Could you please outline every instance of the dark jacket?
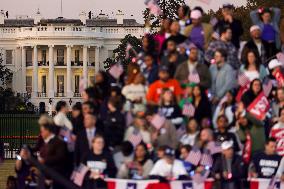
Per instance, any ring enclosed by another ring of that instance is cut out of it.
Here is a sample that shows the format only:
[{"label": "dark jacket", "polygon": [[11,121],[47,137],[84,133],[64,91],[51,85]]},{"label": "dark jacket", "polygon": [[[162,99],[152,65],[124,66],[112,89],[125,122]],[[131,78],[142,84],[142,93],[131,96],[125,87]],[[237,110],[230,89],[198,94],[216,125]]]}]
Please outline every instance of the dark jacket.
[{"label": "dark jacket", "polygon": [[[204,64],[198,63],[196,67],[196,70],[200,78],[200,83],[199,83],[202,87],[206,89],[210,88],[211,84],[211,76],[208,67]],[[189,73],[188,62],[186,61],[178,66],[175,73],[175,79],[176,79],[181,83],[183,83],[188,80]]]},{"label": "dark jacket", "polygon": [[83,115],[79,115],[77,118],[73,118],[72,117],[71,122],[73,126],[73,133],[77,136],[79,132],[83,130],[84,128],[84,119]]},{"label": "dark jacket", "polygon": [[[197,107],[195,107],[195,109],[194,118],[199,122],[197,123],[201,123],[202,119],[205,118],[209,118],[211,119],[212,114],[211,109],[211,105],[209,101],[209,100],[204,97],[203,97],[199,103]],[[193,101],[193,106],[194,104],[194,99]]]},{"label": "dark jacket", "polygon": [[170,78],[173,78],[176,70],[178,66],[182,63],[187,60],[187,57],[179,54],[178,52],[174,52],[177,54],[177,60],[174,62],[170,62],[169,57],[172,55],[166,55],[162,56],[161,61],[161,65],[165,65],[168,66],[170,75]]},{"label": "dark jacket", "polygon": [[146,69],[143,74],[145,74],[143,75],[147,77],[145,77],[148,83],[151,84],[157,80],[158,80],[158,69],[159,69],[157,64],[153,64],[153,66],[151,67],[152,68],[147,70],[147,67]]}]

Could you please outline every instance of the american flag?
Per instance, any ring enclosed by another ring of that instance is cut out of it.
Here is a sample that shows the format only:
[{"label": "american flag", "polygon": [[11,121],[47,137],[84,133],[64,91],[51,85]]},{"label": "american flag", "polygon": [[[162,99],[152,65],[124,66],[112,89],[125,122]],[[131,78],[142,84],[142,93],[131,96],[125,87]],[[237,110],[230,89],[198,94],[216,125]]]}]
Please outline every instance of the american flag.
[{"label": "american flag", "polygon": [[209,150],[206,150],[206,148],[202,155],[200,163],[201,165],[206,166],[212,167],[213,163],[213,160]]},{"label": "american flag", "polygon": [[263,90],[266,97],[268,97],[272,89],[273,85],[271,80],[267,77],[266,77],[263,82]]},{"label": "american flag", "polygon": [[142,140],[143,140],[141,135],[138,129],[135,129],[131,135],[128,140],[129,140],[129,143],[130,141],[135,148],[138,144],[140,144]]},{"label": "american flag", "polygon": [[244,73],[240,73],[238,77],[238,84],[243,87],[248,85],[249,83],[250,85],[250,80]]},{"label": "american flag", "polygon": [[158,16],[162,14],[162,11],[158,4],[156,0],[146,0],[145,3],[145,4],[150,11],[150,13],[156,16]]},{"label": "american flag", "polygon": [[163,126],[166,120],[165,117],[162,116],[158,114],[154,115],[151,121],[151,124],[158,130]]},{"label": "american flag", "polygon": [[123,68],[121,64],[119,63],[114,64],[111,68],[110,68],[108,72],[111,73],[109,74],[115,78],[115,79],[119,79],[119,78],[123,72]]},{"label": "american flag", "polygon": [[75,184],[81,187],[83,183],[84,179],[84,178],[86,174],[89,170],[88,167],[83,164],[82,163],[79,167],[72,172],[71,179]]},{"label": "american flag", "polygon": [[131,56],[129,54],[131,50],[137,57],[137,52],[136,52],[134,48],[133,50],[133,46],[129,43],[127,43],[125,55],[126,60],[127,59]]},{"label": "american flag", "polygon": [[186,103],[185,105],[184,103],[182,114],[185,116],[191,117],[194,116],[195,112],[195,107],[190,103]]},{"label": "american flag", "polygon": [[199,149],[195,147],[190,151],[190,152],[188,156],[185,160],[186,161],[196,166],[197,166],[201,159],[202,154],[201,153]]},{"label": "american flag", "polygon": [[188,79],[190,83],[200,83],[200,78],[198,72],[195,70],[193,71],[189,74]]}]

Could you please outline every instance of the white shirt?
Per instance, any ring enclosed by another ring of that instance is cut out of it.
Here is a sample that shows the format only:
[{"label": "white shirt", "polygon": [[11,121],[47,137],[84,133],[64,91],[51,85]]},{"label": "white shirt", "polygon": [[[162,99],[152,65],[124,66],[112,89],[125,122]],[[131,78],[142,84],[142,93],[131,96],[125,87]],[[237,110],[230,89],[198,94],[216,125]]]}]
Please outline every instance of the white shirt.
[{"label": "white shirt", "polygon": [[249,71],[245,70],[244,73],[249,79],[251,81],[253,81],[255,79],[259,79],[260,76],[258,71]]},{"label": "white shirt", "polygon": [[185,134],[181,137],[180,142],[184,145],[190,144],[188,145],[194,146],[196,138],[199,132],[197,132],[193,134]]},{"label": "white shirt", "polygon": [[154,166],[150,173],[150,175],[157,175],[162,177],[173,176],[174,178],[178,178],[178,177],[183,175],[187,175],[187,173],[182,161],[178,160],[174,160],[173,164],[168,164],[165,159],[161,159],[157,161]]},{"label": "white shirt", "polygon": [[64,127],[69,128],[67,129],[73,130],[73,128],[72,124],[65,114],[61,112],[58,112],[56,116],[54,118],[54,122],[57,126]]}]

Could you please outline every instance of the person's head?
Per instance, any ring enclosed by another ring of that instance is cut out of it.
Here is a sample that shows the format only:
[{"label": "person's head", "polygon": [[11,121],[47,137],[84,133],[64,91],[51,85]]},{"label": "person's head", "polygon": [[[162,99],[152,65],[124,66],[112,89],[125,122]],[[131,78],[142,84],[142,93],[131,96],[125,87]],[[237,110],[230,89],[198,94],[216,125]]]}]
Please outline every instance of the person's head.
[{"label": "person's head", "polygon": [[146,125],[145,113],[143,112],[137,112],[134,119],[134,124],[137,128],[141,129],[145,129]]},{"label": "person's head", "polygon": [[105,142],[103,136],[99,135],[97,135],[93,138],[92,143],[93,152],[94,151],[99,152],[102,152],[104,148]]},{"label": "person's head", "polygon": [[133,82],[135,84],[144,84],[145,82],[145,78],[142,73],[140,73],[136,75]]},{"label": "person's head", "polygon": [[72,118],[76,118],[80,116],[81,114],[82,116],[82,104],[80,103],[76,103],[72,108]]},{"label": "person's head", "polygon": [[172,90],[168,88],[164,88],[163,90],[162,88],[161,99],[161,105],[169,105],[174,104],[175,100],[174,99],[174,95]]},{"label": "person's head", "polygon": [[193,97],[194,99],[198,97],[205,98],[206,98],[206,95],[204,89],[201,89],[203,88],[199,85],[195,85],[193,89]]},{"label": "person's head", "polygon": [[227,94],[225,94],[227,99],[226,101],[227,105],[230,105],[234,103],[235,99],[235,92],[232,90],[229,91],[225,93]]},{"label": "person's head", "polygon": [[222,16],[225,18],[229,15],[233,16],[231,15],[233,15],[233,11],[234,7],[232,4],[227,3],[223,5],[222,10]]},{"label": "person's head", "polygon": [[265,144],[265,153],[268,155],[272,155],[276,154],[276,139],[274,138],[271,138],[267,139],[267,140]]},{"label": "person's head", "polygon": [[46,139],[54,134],[54,125],[48,124],[43,124],[41,125],[40,126],[40,133],[41,137],[45,140]]},{"label": "person's head", "polygon": [[276,97],[278,102],[283,102],[284,100],[284,88],[282,87],[280,88],[278,88],[276,92]]},{"label": "person's head", "polygon": [[173,21],[170,28],[172,34],[176,35],[177,34],[180,32],[180,26],[178,21]]},{"label": "person's head", "polygon": [[227,129],[228,127],[228,120],[226,116],[225,115],[222,115],[218,116],[216,121],[217,123],[217,128],[219,131],[223,131]]},{"label": "person's head", "polygon": [[13,176],[8,176],[6,184],[6,189],[16,189],[17,187],[17,179]]},{"label": "person's head", "polygon": [[279,121],[283,123],[284,123],[284,108],[281,108],[279,111]]},{"label": "person's head", "polygon": [[178,10],[178,15],[179,19],[184,19],[188,16],[190,11],[190,7],[186,5],[183,5],[179,7]]},{"label": "person's head", "polygon": [[229,140],[231,141],[224,141],[221,145],[222,151],[222,155],[227,159],[232,159],[234,154],[233,143],[233,141]]},{"label": "person's head", "polygon": [[176,42],[173,40],[168,40],[167,43],[167,50],[169,53],[174,52],[176,52],[177,48]]},{"label": "person's head", "polygon": [[269,9],[271,8],[261,8],[259,12],[260,12],[260,16],[262,21],[263,21],[263,23],[267,24],[271,22],[272,14],[271,10]]},{"label": "person's head", "polygon": [[167,146],[164,152],[164,158],[167,164],[173,164],[173,163],[175,159],[175,150],[170,147]]},{"label": "person's head", "polygon": [[245,127],[247,127],[249,125],[249,121],[248,120],[245,116],[239,115],[238,115],[237,119],[239,120],[237,120],[240,125],[240,126]]},{"label": "person's head", "polygon": [[202,17],[202,13],[198,10],[192,10],[190,16],[190,17],[192,21],[193,26],[195,26],[200,25]]},{"label": "person's head", "polygon": [[250,34],[252,38],[252,39],[257,40],[261,39],[261,33],[262,35],[261,29],[258,25],[254,25],[250,27]]},{"label": "person's head", "polygon": [[153,51],[154,49],[155,51],[155,41],[153,35],[149,34],[147,34],[143,36],[142,41],[142,46],[144,51],[148,53]]},{"label": "person's head", "polygon": [[159,148],[158,146],[157,153],[157,157],[160,159],[164,158],[165,154],[165,149],[166,151],[167,146],[160,146]]},{"label": "person's head", "polygon": [[208,142],[213,140],[213,131],[211,129],[207,128],[203,129],[202,129],[200,133],[200,141],[203,142]]},{"label": "person's head", "polygon": [[42,114],[44,115],[41,115],[38,121],[39,126],[46,124],[50,125],[54,125],[54,119],[53,121],[52,117],[51,117],[46,114]]},{"label": "person's head", "polygon": [[116,97],[110,97],[108,101],[108,105],[107,103],[108,107],[108,109],[112,112],[114,112],[120,108],[120,98]]},{"label": "person's head", "polygon": [[163,17],[162,24],[162,31],[165,32],[169,32],[170,31],[170,27],[172,22],[172,19],[165,17],[164,19]]},{"label": "person's head", "polygon": [[232,37],[232,31],[230,27],[228,26],[223,26],[220,30],[220,39],[223,41],[227,42],[231,41]]},{"label": "person's head", "polygon": [[170,77],[169,72],[169,68],[166,66],[160,66],[159,71],[159,79],[162,81],[166,82]]},{"label": "person's head", "polygon": [[194,83],[190,83],[186,84],[183,84],[182,87],[184,90],[184,92],[185,96],[190,97],[192,97],[193,93],[193,89],[196,84]]},{"label": "person's head", "polygon": [[198,60],[198,49],[196,48],[192,48],[190,49],[189,58],[190,62],[194,63],[195,62]]},{"label": "person's head", "polygon": [[93,101],[95,99],[96,95],[96,90],[95,92],[94,88],[90,87],[88,88],[87,88],[83,91],[82,96],[84,102],[89,101]]},{"label": "person's head", "polygon": [[245,69],[249,69],[247,68],[251,65],[255,65],[257,70],[259,70],[260,63],[260,59],[257,53],[253,50],[249,50],[246,55],[245,65]]},{"label": "person's head", "polygon": [[126,141],[122,142],[122,143],[120,147],[121,151],[121,153],[125,156],[130,156],[133,152],[134,148],[133,150],[133,146],[129,141]]},{"label": "person's head", "polygon": [[144,159],[148,157],[148,151],[147,147],[145,143],[141,143],[137,145],[135,149],[135,159]]},{"label": "person's head", "polygon": [[227,51],[224,49],[217,49],[215,53],[214,58],[215,60],[217,65],[225,63],[227,58]]},{"label": "person's head", "polygon": [[67,112],[68,114],[68,106],[66,102],[64,101],[59,101],[58,103],[57,101],[56,107],[57,108],[55,108],[57,112],[61,112],[66,114]]},{"label": "person's head", "polygon": [[97,84],[101,83],[105,83],[107,80],[107,75],[105,71],[101,71],[101,70],[96,74],[95,75],[95,83]]},{"label": "person's head", "polygon": [[259,79],[255,79],[251,82],[250,89],[255,95],[258,95],[262,90],[262,84],[260,80]]},{"label": "person's head", "polygon": [[195,118],[190,118],[188,121],[186,129],[187,134],[188,133],[196,133],[198,130],[198,124]]},{"label": "person's head", "polygon": [[97,120],[95,115],[89,113],[85,115],[84,116],[84,127],[87,128],[91,128],[95,127],[96,121]]},{"label": "person's head", "polygon": [[94,112],[94,104],[91,102],[87,101],[83,103],[82,106],[82,111],[83,115],[85,115],[89,113],[93,114]]},{"label": "person's head", "polygon": [[200,126],[202,129],[207,128],[211,129],[212,127],[211,123],[211,119],[207,117],[203,117],[201,120]]},{"label": "person's head", "polygon": [[144,57],[144,61],[146,66],[149,67],[151,67],[154,63],[154,59],[152,54],[146,54]]},{"label": "person's head", "polygon": [[180,152],[180,158],[184,160],[188,157],[189,153],[190,153],[191,147],[190,145],[183,145],[182,147],[181,145]]}]

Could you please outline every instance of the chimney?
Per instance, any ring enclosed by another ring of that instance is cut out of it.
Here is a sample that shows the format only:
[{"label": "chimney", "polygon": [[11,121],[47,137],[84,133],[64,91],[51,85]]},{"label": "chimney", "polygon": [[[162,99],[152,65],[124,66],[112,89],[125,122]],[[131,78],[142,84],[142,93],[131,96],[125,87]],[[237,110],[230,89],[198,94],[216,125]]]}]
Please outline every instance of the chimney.
[{"label": "chimney", "polygon": [[40,22],[42,18],[42,16],[39,10],[40,9],[38,9],[35,15],[34,19],[34,23],[36,26],[39,22],[40,24]]},{"label": "chimney", "polygon": [[119,25],[123,25],[124,15],[122,11],[120,10],[119,9],[116,15],[117,23]]},{"label": "chimney", "polygon": [[4,25],[5,15],[4,11],[2,10],[1,9],[0,16],[0,25]]},{"label": "chimney", "polygon": [[86,25],[86,12],[82,11],[79,15],[79,17],[81,21],[83,24],[84,25]]}]

